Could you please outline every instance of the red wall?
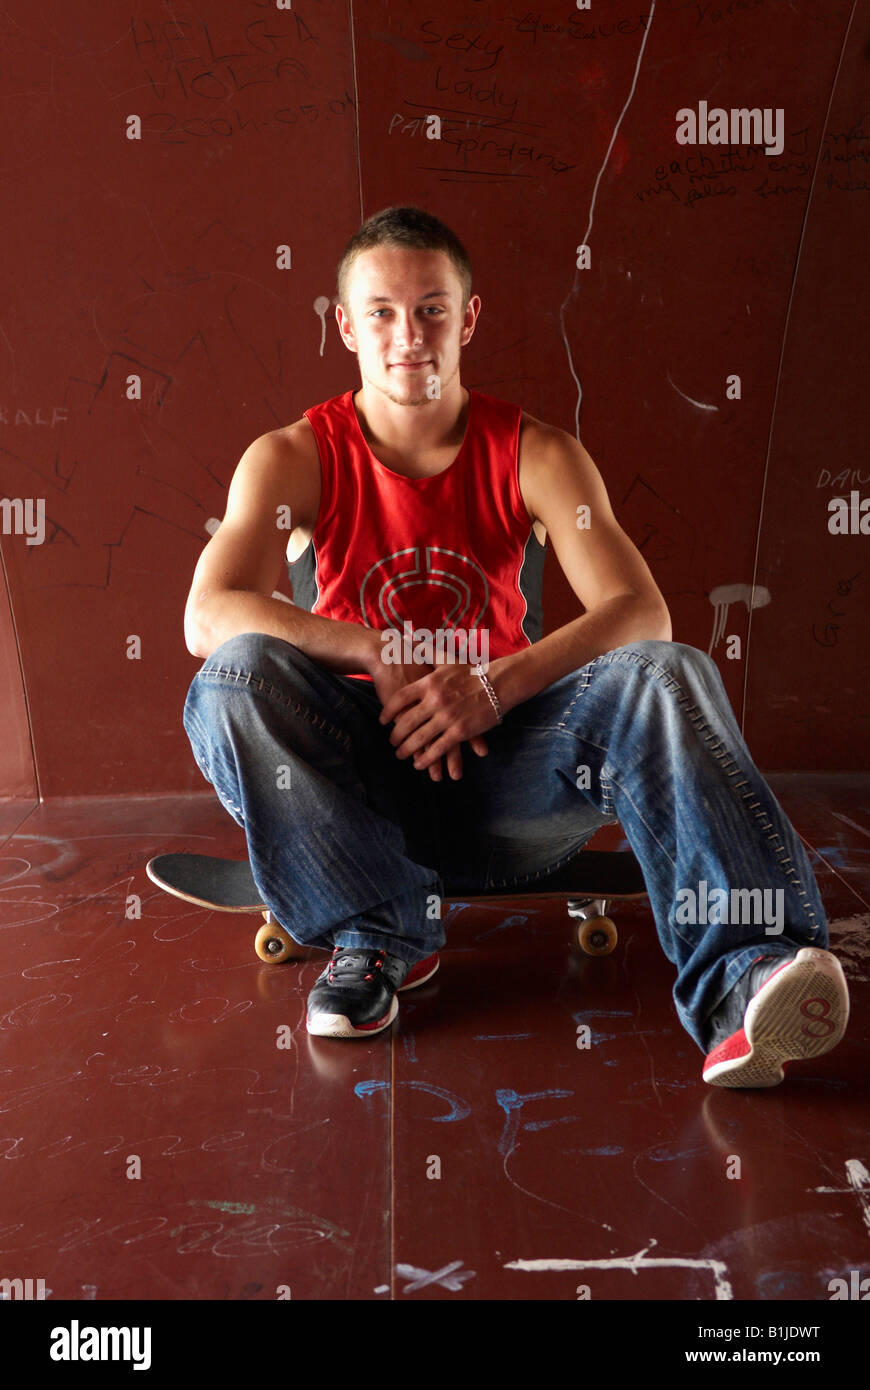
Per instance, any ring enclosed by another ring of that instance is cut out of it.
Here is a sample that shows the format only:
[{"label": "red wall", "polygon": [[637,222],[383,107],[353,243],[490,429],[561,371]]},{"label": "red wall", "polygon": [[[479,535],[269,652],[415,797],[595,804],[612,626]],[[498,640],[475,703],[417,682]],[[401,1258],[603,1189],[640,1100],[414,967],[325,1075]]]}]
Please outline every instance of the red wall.
[{"label": "red wall", "polygon": [[[447,0],[438,5],[296,0],[290,13],[265,0],[213,0],[207,7],[107,0],[12,0],[0,16],[7,197],[0,232],[0,497],[46,499],[45,544],[0,537],[9,597],[0,596],[0,795],[32,795],[31,731],[41,795],[204,789],[180,722],[184,696],[198,663],[184,648],[181,616],[190,578],[239,456],[252,439],[358,380],[329,311],[325,348],[314,301],[334,296],[334,264],[362,218],[391,203],[418,203],[452,224],[471,252],[484,311],[464,362],[464,382],[517,402],[572,432],[581,384],[580,436],[603,472],[620,519],[647,558],[672,608],[676,638],[708,650],[717,611],[725,624],[714,653],[757,760],[766,768],[866,768],[870,719],[865,691],[870,539],[829,534],[827,503],[851,468],[860,496],[870,496],[866,449],[869,159],[866,53],[870,0],[735,0],[721,5],[592,0],[591,9]],[[785,152],[676,144],[676,111],[699,104],[784,109]],[[572,618],[577,608],[560,573],[547,566],[547,628]],[[422,115],[442,116],[442,140],[427,140]],[[592,269],[576,271],[576,246],[588,240]],[[125,398],[129,374],[142,376],[142,400]],[[125,138],[129,115],[142,116],[142,140]],[[276,268],[276,247],[292,247],[292,270]],[[129,636],[141,638],[141,660],[126,658]],[[740,400],[725,395],[730,375],[740,376]],[[728,637],[741,637],[740,657],[727,657]]]}]

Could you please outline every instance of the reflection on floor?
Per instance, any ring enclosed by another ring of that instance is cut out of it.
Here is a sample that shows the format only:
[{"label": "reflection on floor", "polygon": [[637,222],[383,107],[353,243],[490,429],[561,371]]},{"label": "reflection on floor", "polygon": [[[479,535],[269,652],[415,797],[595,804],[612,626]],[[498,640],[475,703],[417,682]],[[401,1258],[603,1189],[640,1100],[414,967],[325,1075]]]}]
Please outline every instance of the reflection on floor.
[{"label": "reflection on floor", "polygon": [[[310,1039],[304,1028],[306,994],[326,957],[281,965],[263,965],[252,951],[258,918],[212,915],[162,894],[144,875],[152,854],[183,849],[244,857],[242,834],[211,795],[121,802],[86,799],[4,810],[0,819],[0,1035],[2,1039],[0,1277],[44,1279],[54,1298],[275,1299],[283,1287],[295,1299],[576,1299],[587,1288],[592,1299],[827,1299],[829,1280],[870,1273],[870,1155],[866,1010],[870,956],[870,778],[780,775],[770,781],[809,846],[852,995],[852,1022],[844,1043],[829,1056],[796,1067],[782,1087],[762,1093],[717,1091],[700,1082],[701,1053],[677,1023],[670,997],[672,968],[660,950],[646,904],[627,904],[619,912],[620,946],[602,960],[577,955],[564,905],[554,902],[452,904],[441,970],[431,983],[403,998],[396,1025],[368,1043]],[[576,1046],[581,1023],[591,1025],[592,1047]]]}]

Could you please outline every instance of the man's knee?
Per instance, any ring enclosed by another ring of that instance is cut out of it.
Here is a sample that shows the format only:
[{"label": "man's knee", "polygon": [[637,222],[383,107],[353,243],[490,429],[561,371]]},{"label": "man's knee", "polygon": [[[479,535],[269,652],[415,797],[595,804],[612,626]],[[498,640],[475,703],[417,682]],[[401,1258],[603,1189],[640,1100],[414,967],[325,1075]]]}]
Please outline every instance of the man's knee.
[{"label": "man's knee", "polygon": [[688,644],[678,642],[661,640],[651,640],[632,644],[636,650],[640,651],[659,668],[674,672],[696,671],[701,670],[708,673],[710,669],[716,670],[715,662],[704,652]]},{"label": "man's knee", "polygon": [[294,658],[303,655],[293,645],[268,634],[251,632],[232,636],[213,650],[191,682],[184,707],[183,721],[189,737],[208,728],[213,733],[229,718],[231,709],[235,707],[234,694],[239,691],[278,689],[286,696],[290,696],[297,682],[299,664]]},{"label": "man's knee", "polygon": [[709,691],[721,691],[721,679],[715,662],[704,652],[688,644],[662,640],[645,640],[629,644],[604,657],[604,662],[611,658],[615,666],[635,671],[639,677],[646,676],[669,684],[673,682],[687,690],[701,686]]},{"label": "man's knee", "polygon": [[292,664],[299,649],[283,639],[264,633],[253,631],[232,636],[216,647],[205,660],[201,670],[215,673],[228,674],[239,672],[246,674],[262,672],[263,668],[277,660]]}]

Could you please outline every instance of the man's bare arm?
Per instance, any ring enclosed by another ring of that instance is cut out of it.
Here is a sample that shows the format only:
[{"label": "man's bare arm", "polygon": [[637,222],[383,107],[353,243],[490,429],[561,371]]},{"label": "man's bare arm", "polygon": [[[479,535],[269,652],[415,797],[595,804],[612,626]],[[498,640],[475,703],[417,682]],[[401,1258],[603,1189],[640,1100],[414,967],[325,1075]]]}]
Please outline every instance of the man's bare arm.
[{"label": "man's bare arm", "polygon": [[491,663],[490,678],[505,709],[511,708],[601,654],[634,641],[651,639],[672,640],[672,629],[667,606],[641,554],[616,521],[601,475],[584,446],[566,432],[525,416],[520,447],[520,485],[531,517],[545,526],[561,568],[586,612],[529,647]]},{"label": "man's bare arm", "polygon": [[184,616],[185,642],[192,655],[205,658],[223,642],[240,633],[258,632],[284,639],[335,672],[370,672],[382,652],[379,634],[360,625],[323,618],[271,597],[283,568],[290,531],[287,525],[288,514],[293,528],[309,537],[316,522],[320,499],[320,468],[316,445],[308,421],[260,437],[246,450],[235,471],[228,494],[225,516],[220,528],[205,547],[195,570]]}]

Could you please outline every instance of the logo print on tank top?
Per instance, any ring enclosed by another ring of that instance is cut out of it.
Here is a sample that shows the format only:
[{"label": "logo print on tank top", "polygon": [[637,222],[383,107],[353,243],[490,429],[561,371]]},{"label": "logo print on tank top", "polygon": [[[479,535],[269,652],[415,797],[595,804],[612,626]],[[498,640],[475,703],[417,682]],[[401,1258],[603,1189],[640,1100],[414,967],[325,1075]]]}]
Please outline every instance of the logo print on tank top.
[{"label": "logo print on tank top", "polygon": [[477,627],[489,604],[489,585],[485,574],[475,562],[453,550],[428,545],[422,553],[420,547],[411,547],[397,551],[375,563],[367,572],[360,586],[360,612],[367,627],[379,629],[393,625],[400,626],[406,621],[433,629],[460,626],[470,630]]}]

